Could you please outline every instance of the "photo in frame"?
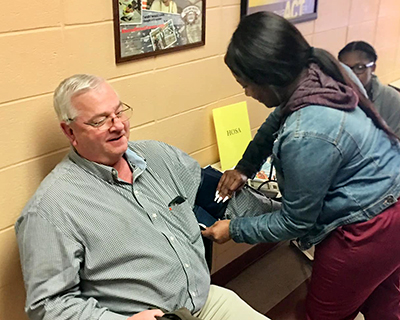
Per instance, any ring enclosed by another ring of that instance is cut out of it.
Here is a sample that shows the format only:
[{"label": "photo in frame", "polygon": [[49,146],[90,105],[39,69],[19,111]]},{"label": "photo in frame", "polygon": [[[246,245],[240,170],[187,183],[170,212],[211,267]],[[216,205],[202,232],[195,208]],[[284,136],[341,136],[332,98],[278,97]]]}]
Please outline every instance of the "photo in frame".
[{"label": "photo in frame", "polygon": [[205,0],[113,0],[114,20],[114,35],[116,59],[117,63],[165,53],[173,51],[196,47],[205,45]]},{"label": "photo in frame", "polygon": [[249,15],[256,12],[263,11],[268,11],[273,12],[277,14],[294,23],[298,23],[316,19],[317,17],[317,8],[318,0],[241,0],[241,16]]}]

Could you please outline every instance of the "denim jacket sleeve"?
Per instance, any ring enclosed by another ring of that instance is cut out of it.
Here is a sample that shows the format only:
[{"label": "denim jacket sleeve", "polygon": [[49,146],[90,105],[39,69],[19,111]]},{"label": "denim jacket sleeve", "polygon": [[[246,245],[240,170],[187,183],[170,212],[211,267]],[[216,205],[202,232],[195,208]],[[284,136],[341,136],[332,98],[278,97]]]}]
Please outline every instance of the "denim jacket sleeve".
[{"label": "denim jacket sleeve", "polygon": [[236,169],[243,173],[249,178],[253,178],[260,169],[266,160],[271,154],[274,140],[274,134],[278,131],[280,124],[280,107],[277,107],[267,118],[261,126],[253,139],[249,144],[246,149],[243,155],[241,160],[237,163]]},{"label": "denim jacket sleeve", "polygon": [[286,137],[281,146],[279,153],[284,180],[284,192],[281,210],[259,216],[239,218],[231,221],[230,226],[230,234],[235,242],[255,243],[260,242],[276,242],[303,236],[310,230],[317,220],[323,208],[324,200],[341,162],[342,155],[335,143],[324,136],[308,134],[304,135],[291,133],[292,137]]}]

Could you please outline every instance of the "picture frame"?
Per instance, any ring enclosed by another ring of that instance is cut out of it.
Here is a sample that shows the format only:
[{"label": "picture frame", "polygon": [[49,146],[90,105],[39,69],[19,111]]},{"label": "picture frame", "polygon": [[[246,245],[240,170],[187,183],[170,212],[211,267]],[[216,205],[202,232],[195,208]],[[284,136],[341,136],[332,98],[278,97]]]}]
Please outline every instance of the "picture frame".
[{"label": "picture frame", "polygon": [[128,61],[196,47],[205,45],[205,17],[206,9],[205,0],[113,0],[114,39],[116,64]]},{"label": "picture frame", "polygon": [[317,17],[317,12],[318,0],[241,0],[241,17],[257,12],[262,11],[270,11],[282,16],[293,23],[298,23],[316,19]]}]

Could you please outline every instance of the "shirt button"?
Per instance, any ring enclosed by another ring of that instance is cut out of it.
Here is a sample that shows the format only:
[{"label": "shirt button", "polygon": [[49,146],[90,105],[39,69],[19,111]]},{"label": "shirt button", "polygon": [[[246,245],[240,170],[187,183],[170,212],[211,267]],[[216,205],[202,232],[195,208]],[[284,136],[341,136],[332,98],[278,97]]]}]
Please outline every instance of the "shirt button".
[{"label": "shirt button", "polygon": [[152,214],[152,217],[155,218],[157,217],[157,214]]},{"label": "shirt button", "polygon": [[194,292],[192,292],[192,296],[195,297],[196,297],[196,293]]},{"label": "shirt button", "polygon": [[191,267],[190,266],[190,265],[186,263],[184,266],[187,268]]},{"label": "shirt button", "polygon": [[172,235],[170,238],[171,241],[174,241],[174,237]]},{"label": "shirt button", "polygon": [[118,173],[116,169],[112,169],[112,174],[115,178],[118,174]]},{"label": "shirt button", "polygon": [[135,195],[139,195],[140,193],[140,191],[136,190],[134,192]]}]

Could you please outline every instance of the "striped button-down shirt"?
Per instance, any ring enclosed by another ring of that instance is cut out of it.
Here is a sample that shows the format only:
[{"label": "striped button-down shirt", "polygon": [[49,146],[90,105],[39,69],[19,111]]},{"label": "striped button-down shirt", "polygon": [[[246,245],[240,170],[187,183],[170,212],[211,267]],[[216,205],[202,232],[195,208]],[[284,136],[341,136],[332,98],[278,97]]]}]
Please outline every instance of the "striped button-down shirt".
[{"label": "striped button-down shirt", "polygon": [[[156,141],[130,142],[125,156],[133,171],[134,180],[131,185],[118,178],[118,173],[115,169],[83,159],[73,151],[48,175],[26,207],[16,224],[16,228],[27,295],[26,309],[31,319],[125,319],[134,313],[153,307],[159,307],[170,311],[184,306],[195,313],[204,305],[208,294],[210,279],[204,256],[204,249],[199,227],[192,210],[200,178],[200,166],[191,157],[175,148]],[[181,196],[187,200],[180,204],[168,205],[177,196]]]},{"label": "striped button-down shirt", "polygon": [[[120,180],[115,169],[86,160],[73,151],[47,176],[26,206],[16,224],[16,228],[27,295],[26,309],[31,319],[63,320],[68,319],[91,320],[95,319],[108,320],[125,319],[135,313],[153,307],[175,310],[183,306],[194,312],[202,308],[208,295],[210,279],[204,256],[204,249],[199,227],[192,210],[201,179],[200,168],[196,161],[178,149],[157,141],[130,142],[125,156],[132,169],[134,180],[132,184]],[[225,213],[229,218],[261,214],[277,208],[277,204],[246,189],[230,200]],[[171,201],[178,196],[186,199],[183,203],[171,205]]]}]

